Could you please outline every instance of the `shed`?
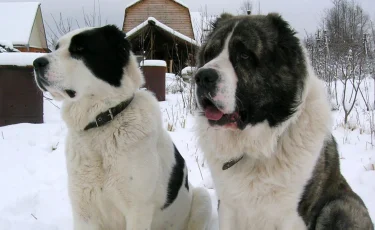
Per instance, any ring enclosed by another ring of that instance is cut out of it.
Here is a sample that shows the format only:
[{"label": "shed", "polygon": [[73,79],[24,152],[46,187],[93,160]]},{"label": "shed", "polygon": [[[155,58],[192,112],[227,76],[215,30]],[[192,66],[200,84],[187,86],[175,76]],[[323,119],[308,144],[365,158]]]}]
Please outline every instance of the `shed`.
[{"label": "shed", "polygon": [[0,56],[0,126],[22,123],[43,123],[43,93],[38,88],[34,80],[34,77],[32,64],[34,60],[44,54],[41,53],[19,53],[1,53]]},{"label": "shed", "polygon": [[133,51],[137,56],[141,56],[146,59],[153,59],[164,60],[167,64],[168,72],[179,73],[181,69],[188,65],[192,65],[198,45],[195,38],[190,12],[187,6],[180,1],[168,0],[140,0],[129,4],[125,10],[125,14],[123,28],[127,35],[128,40],[132,43]]},{"label": "shed", "polygon": [[0,2],[0,41],[6,41],[12,44],[14,48],[22,52],[49,52],[43,20],[41,6],[41,4],[37,2]]}]

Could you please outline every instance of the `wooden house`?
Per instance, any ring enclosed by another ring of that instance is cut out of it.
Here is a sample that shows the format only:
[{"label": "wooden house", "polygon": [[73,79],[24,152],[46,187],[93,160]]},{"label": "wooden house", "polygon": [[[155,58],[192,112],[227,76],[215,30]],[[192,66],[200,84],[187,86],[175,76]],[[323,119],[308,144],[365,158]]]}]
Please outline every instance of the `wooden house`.
[{"label": "wooden house", "polygon": [[173,0],[138,0],[128,5],[125,10],[125,14],[123,26],[123,31],[127,33],[127,38],[131,41],[134,53],[139,57],[147,59],[156,59],[166,61],[169,72],[177,73],[187,65],[193,65],[195,54],[198,44],[195,38],[190,11],[188,7],[179,1]]},{"label": "wooden house", "polygon": [[41,4],[37,2],[0,2],[0,40],[3,45],[5,43],[12,44],[14,48],[22,52],[37,52],[42,53],[49,52],[43,20],[41,8]]}]

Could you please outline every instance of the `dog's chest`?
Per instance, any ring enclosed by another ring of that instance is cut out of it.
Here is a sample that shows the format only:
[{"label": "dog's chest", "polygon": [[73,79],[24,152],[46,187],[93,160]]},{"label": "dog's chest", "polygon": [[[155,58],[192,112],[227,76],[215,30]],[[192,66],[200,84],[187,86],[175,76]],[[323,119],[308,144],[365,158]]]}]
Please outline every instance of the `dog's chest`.
[{"label": "dog's chest", "polygon": [[[214,176],[214,178],[220,177],[219,181],[214,181],[220,201],[220,208],[228,208],[233,210],[236,224],[236,229],[268,229],[272,230],[277,229],[305,229],[301,228],[283,227],[302,222],[297,212],[298,203],[302,188],[291,185],[278,183],[269,178],[260,178],[256,176],[245,175],[228,175]],[[223,171],[220,173],[227,173]]]},{"label": "dog's chest", "polygon": [[[157,162],[156,156],[146,151],[148,144],[148,139],[143,139],[144,145],[127,145],[122,134],[105,133],[104,131],[95,136],[80,136],[74,135],[68,136],[66,145],[67,162],[70,184],[86,195],[87,191],[91,191],[90,196],[97,196],[98,199],[108,199],[115,203],[120,203],[124,206],[132,200],[136,199],[141,195],[152,193],[156,182],[155,177],[158,173],[157,168],[153,166],[150,162]],[[139,191],[144,191],[144,194],[140,194]]]},{"label": "dog's chest", "polygon": [[277,165],[270,162],[268,166],[264,166],[253,164],[246,159],[245,158],[227,170],[222,170],[222,165],[211,162],[210,167],[219,199],[224,200],[238,208],[248,212],[249,207],[257,213],[261,213],[263,209],[267,217],[269,210],[275,210],[271,213],[276,213],[282,206],[284,210],[296,210],[299,199],[303,191],[304,185],[307,181],[303,173],[294,173],[298,169],[293,167],[287,168],[281,168],[277,169]]},{"label": "dog's chest", "polygon": [[137,179],[133,172],[134,165],[136,165],[128,154],[120,149],[113,147],[113,140],[108,139],[104,140],[97,139],[89,140],[85,137],[85,138],[76,137],[72,136],[67,142],[66,150],[69,179],[76,189],[90,190],[92,196],[97,196],[98,198],[109,199],[113,198],[115,194],[120,192],[129,193],[128,190]]}]

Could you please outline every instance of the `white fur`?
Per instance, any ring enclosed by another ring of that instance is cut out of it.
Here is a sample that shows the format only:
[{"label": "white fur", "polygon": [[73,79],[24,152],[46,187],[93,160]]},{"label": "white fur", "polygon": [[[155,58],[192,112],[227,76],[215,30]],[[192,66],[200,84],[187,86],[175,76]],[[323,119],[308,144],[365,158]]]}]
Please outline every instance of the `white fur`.
[{"label": "white fur", "polygon": [[234,112],[236,107],[236,97],[235,97],[237,85],[238,80],[234,69],[229,59],[229,49],[228,45],[231,38],[231,33],[226,39],[223,51],[214,59],[207,63],[199,69],[212,69],[216,70],[219,76],[217,87],[216,95],[214,96],[209,95],[211,100],[222,112],[226,114],[230,114]]},{"label": "white fur", "polygon": [[[49,60],[50,64],[45,76],[50,83],[48,89],[56,99],[63,100],[62,116],[68,127],[68,133],[66,143],[66,158],[69,183],[69,194],[72,206],[75,230],[143,230],[147,229],[160,230],[164,229],[177,230],[202,230],[206,228],[210,220],[211,212],[211,206],[207,191],[202,189],[190,187],[189,192],[183,185],[176,199],[168,208],[161,210],[166,201],[168,184],[172,168],[175,163],[173,143],[168,133],[162,127],[159,104],[153,95],[146,91],[137,91],[144,81],[133,54],[128,65],[124,67],[124,75],[120,87],[113,87],[94,76],[86,67],[82,61],[71,58],[68,49],[72,36],[84,30],[78,30],[65,35],[59,42],[60,48],[55,52],[44,56]],[[131,104],[112,121],[103,126],[84,131],[84,127],[95,119],[97,115],[127,99],[135,95]],[[65,88],[77,91],[76,97],[72,99],[64,92]]]},{"label": "white fur", "polygon": [[[218,197],[220,201],[219,217],[220,221],[220,230],[234,229],[239,230],[261,229],[296,230],[307,229],[297,211],[298,203],[305,185],[310,177],[323,145],[324,140],[330,136],[331,118],[330,108],[322,82],[316,76],[309,65],[308,74],[302,96],[302,103],[292,117],[277,128],[272,128],[265,122],[253,126],[249,125],[243,131],[210,126],[206,117],[198,117],[197,129],[198,141],[207,159],[213,178]],[[238,158],[245,153],[244,158],[232,167],[223,172],[222,165],[230,160]]]}]

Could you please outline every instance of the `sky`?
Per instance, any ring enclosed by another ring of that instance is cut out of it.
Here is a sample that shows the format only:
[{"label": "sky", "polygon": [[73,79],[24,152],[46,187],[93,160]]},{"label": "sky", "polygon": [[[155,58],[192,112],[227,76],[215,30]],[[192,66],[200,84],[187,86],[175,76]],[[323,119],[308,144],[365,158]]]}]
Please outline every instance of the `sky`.
[{"label": "sky", "polygon": [[[260,13],[265,14],[271,12],[279,12],[291,25],[298,32],[300,37],[305,36],[306,32],[313,33],[320,22],[320,19],[323,14],[324,10],[332,6],[331,0],[253,0],[254,6],[253,12],[257,14],[260,7]],[[56,19],[61,12],[64,17],[72,17],[83,23],[82,9],[84,8],[86,12],[93,12],[94,0],[39,0],[42,4],[42,10],[44,19],[51,25],[53,25],[52,14]],[[181,0],[189,7],[191,11],[202,11],[206,6],[209,15],[218,15],[223,12],[238,13],[243,0]],[[125,7],[134,0],[99,0],[101,11],[102,21],[122,27],[124,17]],[[375,21],[375,0],[357,0],[369,14]],[[0,2],[10,1],[12,2],[28,0],[0,0]]]}]

